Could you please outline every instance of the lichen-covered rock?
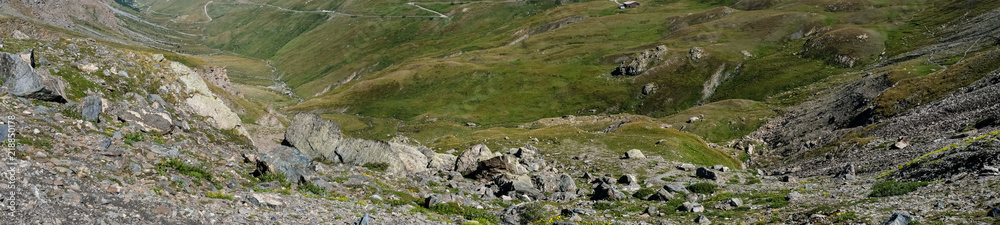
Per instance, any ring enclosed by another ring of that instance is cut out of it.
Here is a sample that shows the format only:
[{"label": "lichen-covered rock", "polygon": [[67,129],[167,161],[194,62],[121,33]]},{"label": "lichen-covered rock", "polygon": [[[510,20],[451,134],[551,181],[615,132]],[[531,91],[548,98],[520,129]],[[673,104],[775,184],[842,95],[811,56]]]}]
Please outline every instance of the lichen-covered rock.
[{"label": "lichen-covered rock", "polygon": [[184,85],[184,93],[188,94],[192,97],[187,98],[184,102],[190,107],[192,112],[198,115],[210,118],[209,124],[219,129],[233,129],[240,125],[241,121],[237,114],[228,107],[210,90],[205,82],[200,75],[181,63],[172,61],[171,66],[172,71],[178,76],[178,80]]},{"label": "lichen-covered rock", "polygon": [[304,180],[303,177],[311,174],[309,167],[311,160],[304,155],[298,150],[294,148],[282,145],[275,148],[276,149],[261,153],[260,158],[257,162],[256,166],[259,173],[274,173],[279,172],[285,174],[288,182],[299,182],[300,180]]},{"label": "lichen-covered rock", "polygon": [[55,102],[66,102],[65,92],[66,82],[60,78],[50,75],[48,70],[34,70],[30,64],[17,55],[8,53],[0,53],[0,78],[3,82],[2,88],[6,92],[16,96]]}]

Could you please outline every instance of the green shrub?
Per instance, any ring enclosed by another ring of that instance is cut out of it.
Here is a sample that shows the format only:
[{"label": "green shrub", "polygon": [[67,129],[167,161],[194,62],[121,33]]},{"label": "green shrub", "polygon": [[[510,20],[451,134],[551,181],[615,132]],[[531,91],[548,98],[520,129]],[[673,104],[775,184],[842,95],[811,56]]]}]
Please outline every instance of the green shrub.
[{"label": "green shrub", "polygon": [[227,194],[220,190],[218,191],[207,192],[205,196],[209,198],[222,199],[226,199],[231,201],[235,199],[234,198],[233,195]]},{"label": "green shrub", "polygon": [[551,217],[551,213],[546,211],[541,203],[530,203],[525,205],[525,207],[520,213],[520,218],[523,223],[530,223],[534,222],[536,224],[541,224],[541,220]]},{"label": "green shrub", "polygon": [[871,197],[879,197],[894,196],[903,195],[908,193],[914,191],[920,187],[926,186],[930,184],[929,182],[924,182],[920,181],[914,182],[901,182],[891,180],[880,182],[874,185],[872,189]]},{"label": "green shrub", "polygon": [[648,188],[644,188],[637,190],[632,196],[640,199],[644,199],[649,196],[657,193],[656,192],[656,191],[652,189]]},{"label": "green shrub", "polygon": [[601,211],[613,209],[615,209],[615,204],[611,202],[598,202],[594,204],[593,209]]},{"label": "green shrub", "polygon": [[299,186],[299,190],[304,190],[314,194],[322,196],[327,191],[323,188],[315,185],[315,184],[308,182],[304,184]]},{"label": "green shrub", "polygon": [[62,115],[69,118],[78,119],[83,119],[82,113],[74,108],[67,108],[59,111]]},{"label": "green shrub", "polygon": [[366,163],[362,166],[372,171],[384,172],[388,169],[389,165],[390,164],[386,163],[382,162],[383,163]]},{"label": "green shrub", "polygon": [[717,188],[717,185],[709,183],[700,182],[700,183],[693,184],[688,186],[687,187],[688,190],[695,193],[706,194],[711,194],[715,192]]},{"label": "green shrub", "polygon": [[206,180],[212,183],[214,183],[213,177],[211,173],[205,170],[205,168],[188,164],[181,161],[175,158],[172,158],[167,161],[162,161],[157,165],[156,169],[160,174],[164,173],[168,169],[174,169],[179,173],[197,178]]},{"label": "green shrub", "polygon": [[139,132],[130,132],[132,133],[128,133],[124,134],[124,142],[129,145],[133,144],[134,143],[143,141],[145,138],[143,133]]}]

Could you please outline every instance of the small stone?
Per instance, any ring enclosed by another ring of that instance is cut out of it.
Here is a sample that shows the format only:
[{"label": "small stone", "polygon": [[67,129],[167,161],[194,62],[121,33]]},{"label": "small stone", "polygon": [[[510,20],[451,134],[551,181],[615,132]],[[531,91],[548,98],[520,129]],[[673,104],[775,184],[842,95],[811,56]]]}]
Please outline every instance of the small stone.
[{"label": "small stone", "polygon": [[786,195],[786,200],[791,201],[796,201],[801,199],[805,196],[797,192],[794,191]]},{"label": "small stone", "polygon": [[743,206],[743,203],[741,199],[737,198],[731,198],[723,201],[724,204],[728,204],[733,207],[739,207]]},{"label": "small stone", "polygon": [[653,206],[649,206],[645,211],[645,213],[651,216],[654,216],[659,214],[657,208]]},{"label": "small stone", "polygon": [[275,208],[279,207],[284,206],[279,197],[273,194],[267,193],[252,193],[248,198],[249,202],[256,205],[263,207],[270,207]]},{"label": "small stone", "polygon": [[358,225],[369,225],[371,219],[368,213],[365,213],[362,218],[361,218],[355,223],[353,224]]},{"label": "small stone", "polygon": [[709,219],[703,215],[700,215],[693,221],[699,224],[711,224],[711,221],[707,220]]},{"label": "small stone", "polygon": [[882,223],[882,225],[908,225],[913,218],[909,215],[905,213],[897,212],[896,212],[892,214],[892,215],[888,220]]},{"label": "small stone", "polygon": [[172,211],[169,207],[160,205],[152,210],[152,214],[165,215],[171,212]]},{"label": "small stone", "polygon": [[689,192],[684,186],[676,184],[667,184],[669,185],[665,185],[664,188],[665,189],[671,192],[685,194],[689,193]]}]

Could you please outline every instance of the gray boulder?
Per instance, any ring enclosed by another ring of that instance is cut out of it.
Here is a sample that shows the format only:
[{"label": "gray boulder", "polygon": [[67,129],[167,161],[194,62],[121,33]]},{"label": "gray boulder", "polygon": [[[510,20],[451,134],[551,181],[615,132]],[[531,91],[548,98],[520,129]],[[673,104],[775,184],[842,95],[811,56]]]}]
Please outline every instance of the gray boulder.
[{"label": "gray boulder", "polygon": [[65,92],[66,82],[59,78],[49,74],[48,70],[41,70],[35,71],[29,63],[17,55],[13,54],[0,52],[0,77],[3,81],[2,87],[4,91],[15,96],[55,102],[66,102]]},{"label": "gray boulder", "polygon": [[148,147],[148,151],[149,150],[160,155],[169,157],[174,158],[178,158],[180,153],[178,149],[173,147],[157,144],[152,144]]},{"label": "gray boulder", "polygon": [[715,172],[712,171],[703,167],[699,167],[696,172],[696,176],[699,178],[704,179],[717,180],[718,178]]},{"label": "gray boulder", "polygon": [[543,192],[554,192],[559,191],[560,180],[559,176],[553,175],[540,174],[532,175],[532,181],[536,188]]},{"label": "gray boulder", "polygon": [[323,119],[317,115],[305,113],[300,113],[295,116],[285,132],[285,141],[298,149],[307,157],[311,159],[316,158],[320,158],[332,152],[343,138],[339,127],[335,122]]},{"label": "gray boulder", "polygon": [[287,181],[294,182],[298,182],[302,180],[312,172],[309,165],[311,160],[295,148],[281,145],[272,150],[260,154],[260,160],[258,160],[256,164],[258,173],[272,173],[279,172],[285,174]]},{"label": "gray boulder", "polygon": [[883,222],[882,225],[908,225],[913,218],[909,215],[905,213],[898,212],[894,212],[887,221]]},{"label": "gray boulder", "polygon": [[561,192],[576,192],[577,188],[574,181],[570,175],[564,173],[564,174],[560,175],[559,180],[559,186],[558,190]]},{"label": "gray boulder", "polygon": [[710,222],[709,219],[703,215],[699,215],[694,221],[695,223],[702,224],[711,224],[711,220]]},{"label": "gray boulder", "polygon": [[102,112],[103,106],[103,102],[100,96],[88,96],[82,99],[83,103],[82,114],[86,121],[97,122],[101,122],[99,117]]},{"label": "gray boulder", "polygon": [[14,31],[11,35],[12,38],[21,40],[26,39],[30,39],[30,36],[29,36],[18,30],[14,30]]},{"label": "gray boulder", "polygon": [[499,188],[498,194],[503,195],[514,196],[521,194],[537,199],[545,196],[533,186],[530,178],[523,175],[503,174],[494,179],[494,182]]},{"label": "gray boulder", "polygon": [[286,142],[296,148],[305,156],[310,159],[321,158],[334,162],[355,165],[364,165],[370,163],[384,163],[388,164],[387,172],[394,173],[413,173],[425,171],[428,165],[428,159],[415,147],[399,143],[349,138],[345,140],[342,136],[338,125],[332,121],[323,119],[316,115],[304,113],[297,114],[286,130],[285,137]]},{"label": "gray boulder", "polygon": [[5,141],[8,138],[9,134],[9,125],[0,125],[0,142],[1,142]]},{"label": "gray boulder", "polygon": [[647,199],[647,200],[652,201],[667,201],[671,200],[675,198],[675,196],[665,189],[659,189],[656,194],[650,195]]},{"label": "gray boulder", "polygon": [[345,139],[338,144],[333,151],[323,155],[324,158],[331,161],[354,165],[364,165],[368,163],[387,163],[388,167],[386,171],[392,173],[413,173],[425,171],[428,163],[427,158],[414,147],[399,143],[358,139]]},{"label": "gray boulder", "polygon": [[478,164],[477,170],[470,175],[478,179],[490,179],[497,175],[505,173],[510,173],[516,175],[523,175],[527,174],[527,170],[523,166],[518,163],[517,159],[510,155],[502,155],[483,160],[481,160]]},{"label": "gray boulder", "polygon": [[686,194],[690,192],[683,186],[678,184],[668,184],[663,187],[664,189],[674,193],[677,193]]},{"label": "gray boulder", "polygon": [[248,197],[248,202],[261,207],[267,207],[276,208],[283,207],[285,204],[281,201],[281,197],[276,194],[270,193],[251,193]]},{"label": "gray boulder", "polygon": [[108,109],[110,114],[118,118],[119,120],[127,122],[145,132],[153,132],[163,134],[171,133],[174,130],[173,121],[168,114],[161,112],[155,112],[144,109],[132,110],[125,109],[124,107],[113,107]]},{"label": "gray boulder", "polygon": [[464,176],[470,175],[477,170],[482,157],[486,155],[492,155],[488,147],[484,144],[478,144],[467,149],[458,155],[457,160],[456,159],[454,170],[460,173]]},{"label": "gray boulder", "polygon": [[362,218],[361,218],[356,222],[353,224],[358,225],[369,225],[370,223],[370,217],[368,213],[365,213]]},{"label": "gray boulder", "polygon": [[836,178],[846,180],[851,180],[855,179],[856,175],[856,170],[854,165],[852,164],[848,164],[843,167],[843,169],[836,176]]},{"label": "gray boulder", "polygon": [[637,149],[634,149],[630,150],[626,153],[625,158],[630,159],[644,159],[647,157],[641,152],[642,151]]},{"label": "gray boulder", "polygon": [[606,200],[613,201],[622,200],[628,197],[627,195],[615,188],[614,185],[607,183],[599,183],[594,189],[594,193],[591,200]]},{"label": "gray boulder", "polygon": [[548,197],[549,202],[550,201],[557,202],[569,202],[574,200],[578,198],[577,194],[573,192],[556,192],[552,194]]},{"label": "gray boulder", "polygon": [[433,153],[429,158],[428,167],[426,168],[434,170],[443,171],[453,169],[455,163],[458,157],[450,154],[440,153]]}]

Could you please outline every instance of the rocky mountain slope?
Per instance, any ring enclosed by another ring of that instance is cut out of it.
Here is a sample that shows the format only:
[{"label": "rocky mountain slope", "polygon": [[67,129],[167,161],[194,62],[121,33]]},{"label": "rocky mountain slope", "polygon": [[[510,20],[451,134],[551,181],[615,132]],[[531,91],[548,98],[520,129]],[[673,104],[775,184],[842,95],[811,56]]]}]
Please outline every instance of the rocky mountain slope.
[{"label": "rocky mountain slope", "polygon": [[0,1],[0,122],[3,156],[0,160],[0,216],[13,224],[837,224],[996,224],[1000,215],[1000,197],[992,191],[1000,184],[997,99],[1000,94],[999,3],[963,0],[648,1],[635,8],[619,9],[614,1],[501,1],[465,2],[325,1]]}]

